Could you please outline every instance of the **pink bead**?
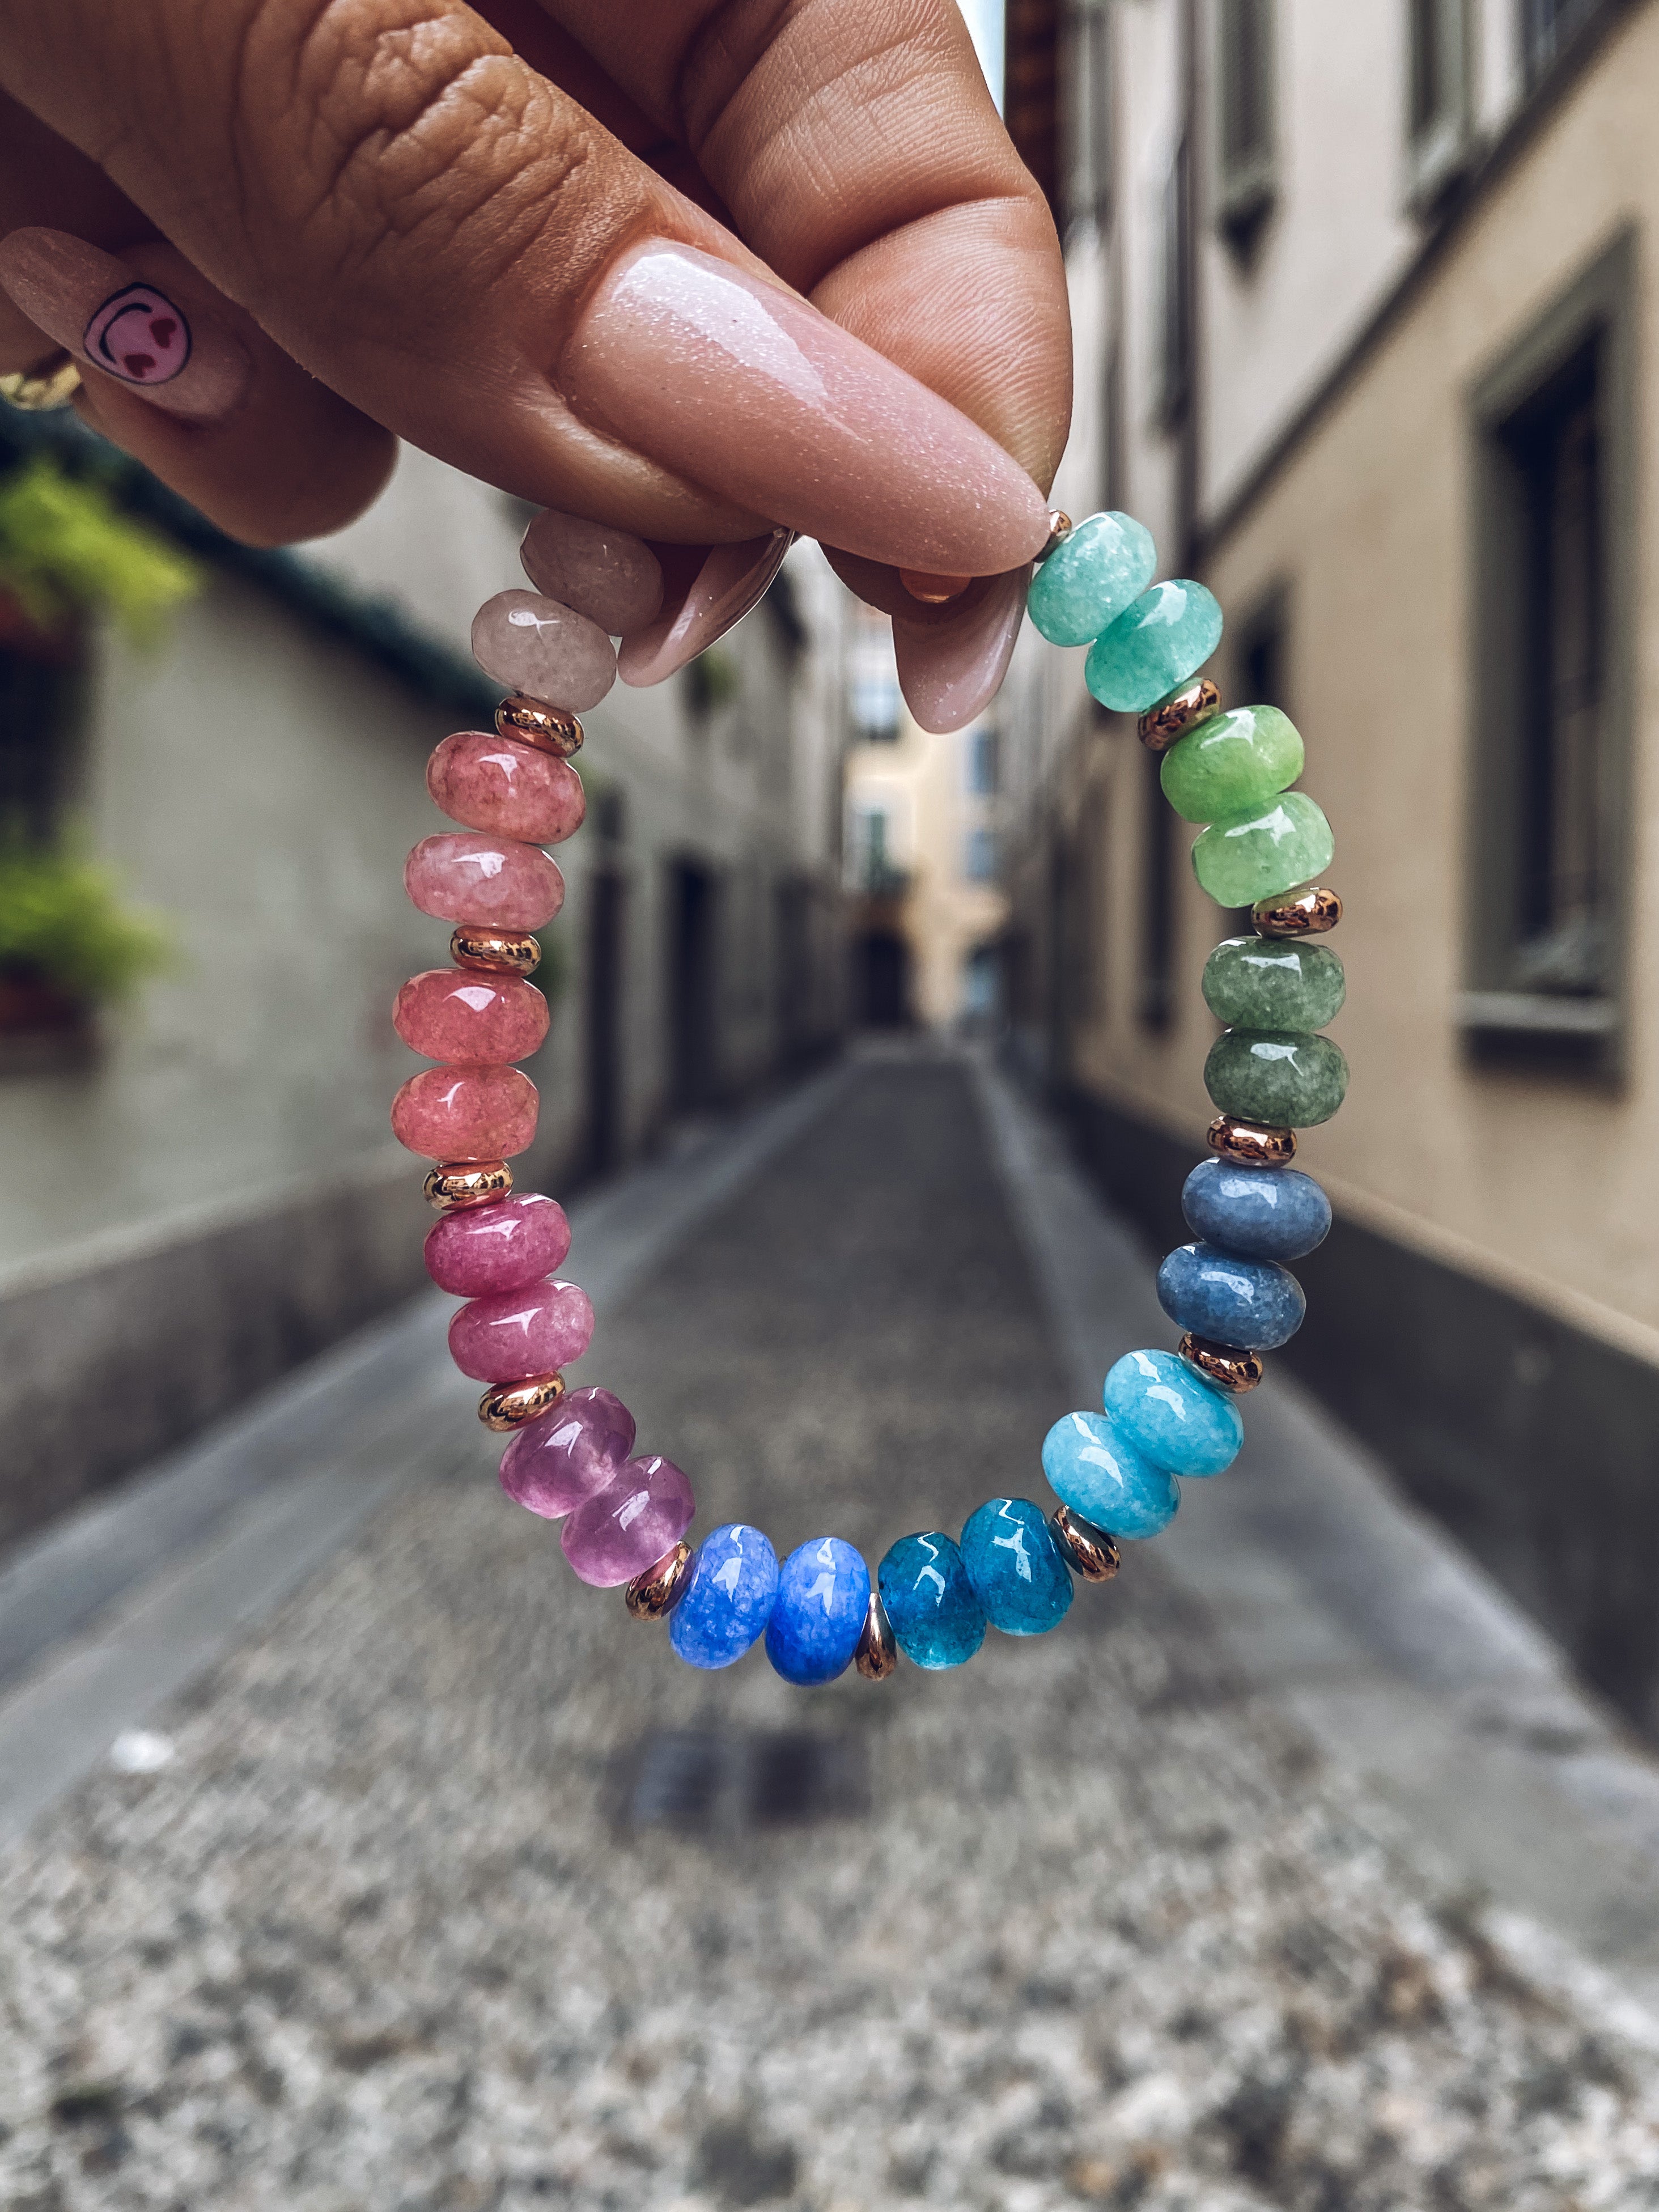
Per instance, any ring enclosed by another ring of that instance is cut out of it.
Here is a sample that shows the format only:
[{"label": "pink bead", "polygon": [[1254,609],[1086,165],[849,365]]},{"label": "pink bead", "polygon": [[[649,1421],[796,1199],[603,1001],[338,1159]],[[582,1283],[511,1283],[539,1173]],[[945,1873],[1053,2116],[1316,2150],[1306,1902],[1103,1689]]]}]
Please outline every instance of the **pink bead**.
[{"label": "pink bead", "polygon": [[624,532],[549,508],[530,524],[520,554],[525,573],[540,593],[576,611],[613,636],[641,627],[657,616],[664,593],[661,566],[646,542]]},{"label": "pink bead", "polygon": [[427,766],[427,785],[432,799],[444,813],[471,829],[542,846],[562,842],[580,829],[585,815],[585,796],[580,778],[570,764],[531,745],[483,732],[471,731],[453,734],[435,749]]},{"label": "pink bead", "polygon": [[441,1289],[465,1298],[518,1290],[544,1279],[562,1264],[568,1253],[572,1234],[562,1207],[539,1193],[526,1193],[447,1215],[428,1233],[423,1249],[427,1273]]},{"label": "pink bead", "polygon": [[436,918],[520,933],[539,930],[560,911],[565,893],[562,877],[556,864],[535,846],[501,836],[453,831],[425,838],[411,850],[404,866],[404,884],[408,896],[418,909]]},{"label": "pink bead", "polygon": [[483,1161],[508,1158],[526,1150],[534,1139],[538,1115],[538,1094],[534,1085],[515,1067],[436,1068],[422,1071],[402,1086],[392,1103],[391,1119],[394,1134],[410,1152],[436,1161]]},{"label": "pink bead", "polygon": [[662,1557],[682,1536],[695,1516],[695,1502],[689,1479],[672,1462],[656,1455],[626,1461],[606,1488],[572,1511],[561,1534],[561,1545],[573,1570],[586,1583],[610,1588],[627,1582]]},{"label": "pink bead", "polygon": [[452,1358],[463,1374],[487,1382],[516,1381],[550,1372],[580,1358],[591,1340],[594,1316],[587,1294],[574,1283],[554,1280],[478,1297],[460,1308],[449,1324],[448,1342]]},{"label": "pink bead", "polygon": [[632,1450],[635,1437],[635,1420],[616,1395],[602,1388],[587,1388],[569,1393],[556,1407],[514,1436],[501,1462],[499,1481],[509,1497],[541,1517],[559,1519],[609,1486]]},{"label": "pink bead", "polygon": [[428,1058],[451,1063],[503,1064],[528,1058],[546,1037],[550,1018],[546,999],[532,985],[520,978],[446,968],[425,971],[407,981],[398,993],[392,1018],[398,1036],[414,1050]]},{"label": "pink bead", "polygon": [[472,653],[481,666],[499,681],[553,706],[580,713],[597,704],[611,689],[616,675],[616,654],[606,633],[581,614],[535,592],[515,589],[501,592],[484,604],[473,620],[471,635]]}]

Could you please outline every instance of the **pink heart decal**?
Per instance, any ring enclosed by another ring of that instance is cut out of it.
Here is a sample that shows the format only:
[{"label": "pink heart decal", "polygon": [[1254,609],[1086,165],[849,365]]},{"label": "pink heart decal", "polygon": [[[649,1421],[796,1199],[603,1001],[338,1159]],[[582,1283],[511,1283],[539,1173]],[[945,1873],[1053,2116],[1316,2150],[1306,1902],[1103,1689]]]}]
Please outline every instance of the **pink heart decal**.
[{"label": "pink heart decal", "polygon": [[143,353],[128,353],[121,356],[122,364],[131,377],[137,380],[143,380],[155,368],[156,363],[154,356]]},{"label": "pink heart decal", "polygon": [[178,327],[176,319],[171,317],[153,318],[150,324],[150,334],[156,345],[164,350],[169,344]]}]

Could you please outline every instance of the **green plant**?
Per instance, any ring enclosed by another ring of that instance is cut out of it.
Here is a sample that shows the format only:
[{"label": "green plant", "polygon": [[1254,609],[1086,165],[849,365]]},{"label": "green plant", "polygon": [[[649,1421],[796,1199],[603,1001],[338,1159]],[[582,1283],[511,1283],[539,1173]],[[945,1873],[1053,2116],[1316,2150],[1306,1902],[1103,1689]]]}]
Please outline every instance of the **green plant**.
[{"label": "green plant", "polygon": [[107,609],[137,641],[153,638],[165,613],[199,588],[200,569],[159,534],[127,519],[98,483],[70,477],[50,457],[42,453],[0,480],[0,584],[44,629],[57,629],[77,613]]},{"label": "green plant", "polygon": [[173,939],[161,916],[125,907],[112,872],[74,851],[37,848],[13,842],[0,848],[0,974],[46,981],[70,998],[88,1004],[115,1000],[130,994],[144,976],[167,964],[173,954]]}]

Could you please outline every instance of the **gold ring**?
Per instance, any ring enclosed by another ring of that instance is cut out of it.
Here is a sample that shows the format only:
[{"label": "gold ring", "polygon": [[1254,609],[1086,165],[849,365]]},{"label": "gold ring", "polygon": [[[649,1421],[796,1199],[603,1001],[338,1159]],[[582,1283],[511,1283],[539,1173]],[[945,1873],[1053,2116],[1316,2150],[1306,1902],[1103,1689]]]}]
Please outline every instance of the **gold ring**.
[{"label": "gold ring", "polygon": [[68,407],[82,383],[81,372],[76,362],[67,353],[58,353],[31,370],[0,375],[0,398],[15,409],[27,412],[52,412]]}]

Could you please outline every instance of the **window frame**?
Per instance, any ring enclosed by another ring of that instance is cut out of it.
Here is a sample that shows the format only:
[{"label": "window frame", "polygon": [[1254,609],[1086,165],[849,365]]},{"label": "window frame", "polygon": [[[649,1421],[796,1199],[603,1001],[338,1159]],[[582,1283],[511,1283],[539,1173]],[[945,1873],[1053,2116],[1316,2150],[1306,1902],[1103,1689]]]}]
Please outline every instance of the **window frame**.
[{"label": "window frame", "polygon": [[[1414,111],[1418,62],[1416,0],[1406,0],[1406,65],[1404,81],[1404,131],[1407,171],[1406,197],[1408,206],[1419,216],[1431,215],[1447,190],[1466,171],[1474,149],[1474,99],[1477,11],[1471,0],[1430,0],[1443,47],[1438,60],[1454,81],[1453,95],[1436,114],[1420,120]],[[1447,30],[1448,17],[1456,18]]]},{"label": "window frame", "polygon": [[[1218,0],[1215,23],[1215,129],[1216,225],[1235,252],[1248,256],[1279,198],[1279,32],[1274,0]],[[1260,9],[1261,25],[1261,134],[1259,143],[1237,152],[1229,149],[1230,109],[1234,78],[1230,52],[1230,26],[1234,12],[1247,8]]]}]

